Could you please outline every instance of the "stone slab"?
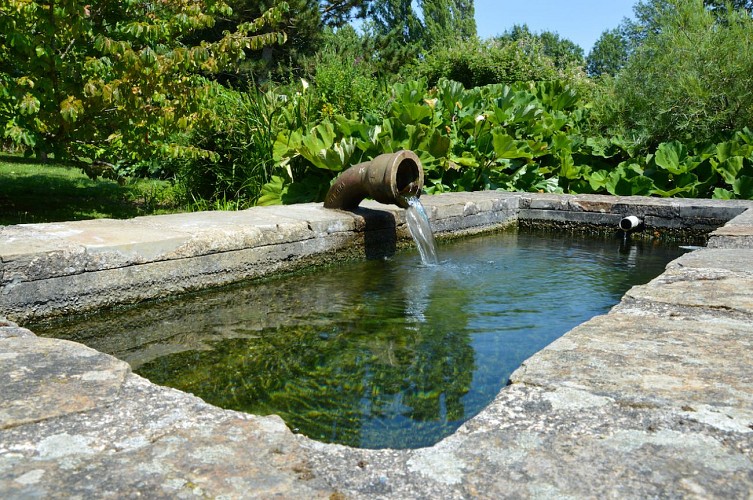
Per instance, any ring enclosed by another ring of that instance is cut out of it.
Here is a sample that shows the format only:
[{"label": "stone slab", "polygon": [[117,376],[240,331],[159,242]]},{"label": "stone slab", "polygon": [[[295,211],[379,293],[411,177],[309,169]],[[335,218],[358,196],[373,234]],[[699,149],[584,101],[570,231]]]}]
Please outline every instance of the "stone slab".
[{"label": "stone slab", "polygon": [[621,304],[616,308],[620,310],[638,310],[658,312],[675,317],[686,316],[695,316],[699,318],[714,318],[753,322],[753,260],[753,249],[704,249],[687,254],[669,264],[667,271],[646,285],[634,287],[626,293]]},{"label": "stone slab", "polygon": [[517,384],[504,389],[483,412],[466,423],[454,434],[433,447],[401,452],[393,450],[369,451],[307,443],[315,470],[327,475],[346,498],[542,498],[745,498],[753,487],[750,441],[746,436],[719,430],[688,418],[684,412],[625,406],[609,398],[567,387],[553,389]]},{"label": "stone slab", "polygon": [[4,381],[0,397],[0,430],[74,413],[85,412],[114,401],[118,396],[125,377],[131,370],[127,363],[74,342],[25,336],[21,337],[0,339],[0,371],[3,375]]},{"label": "stone slab", "polygon": [[661,407],[689,408],[715,406],[727,412],[741,432],[753,432],[753,387],[749,383],[753,358],[753,342],[750,325],[744,322],[722,321],[698,321],[619,313],[597,317],[577,327],[525,362],[511,377],[512,382],[548,387],[569,387],[610,398],[626,405],[642,405]]},{"label": "stone slab", "polygon": [[187,394],[156,386],[133,374],[126,378],[119,396],[107,405],[27,425],[0,430],[0,490],[5,498],[194,498],[198,497],[227,498],[329,498],[334,490],[320,477],[315,477],[294,436],[278,417],[259,417],[221,410]]},{"label": "stone slab", "polygon": [[557,222],[573,226],[585,224],[591,225],[612,227],[616,229],[623,216],[620,214],[615,214],[599,212],[572,212],[561,210],[521,209],[518,216],[520,220],[528,222],[540,221]]}]

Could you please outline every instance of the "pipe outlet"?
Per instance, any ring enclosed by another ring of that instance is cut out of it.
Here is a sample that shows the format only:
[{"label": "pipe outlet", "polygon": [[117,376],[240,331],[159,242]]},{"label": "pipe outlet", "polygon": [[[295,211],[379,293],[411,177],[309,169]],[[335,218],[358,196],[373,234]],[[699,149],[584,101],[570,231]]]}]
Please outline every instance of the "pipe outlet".
[{"label": "pipe outlet", "polygon": [[347,209],[355,209],[365,197],[369,197],[381,203],[394,204],[402,208],[408,208],[408,197],[419,197],[424,184],[424,174],[419,158],[414,152],[407,150],[402,150],[394,153],[380,155],[370,161],[353,165],[342,173],[328,191],[324,204],[324,208]]},{"label": "pipe outlet", "polygon": [[628,216],[621,219],[619,223],[619,228],[625,232],[629,232],[635,230],[643,224],[643,220],[636,216]]}]

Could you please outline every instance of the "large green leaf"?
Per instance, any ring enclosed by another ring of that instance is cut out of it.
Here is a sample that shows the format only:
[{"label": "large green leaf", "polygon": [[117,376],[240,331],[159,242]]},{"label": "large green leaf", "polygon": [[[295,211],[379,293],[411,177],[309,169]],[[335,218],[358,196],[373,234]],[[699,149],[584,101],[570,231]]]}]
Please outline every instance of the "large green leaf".
[{"label": "large green leaf", "polygon": [[607,189],[610,194],[628,196],[645,195],[649,195],[653,187],[651,179],[644,176],[637,176],[632,178],[625,178],[619,177],[614,179],[614,182],[609,182],[607,185]]},{"label": "large green leaf", "polygon": [[394,103],[391,115],[392,117],[396,118],[404,124],[409,125],[418,124],[425,121],[429,118],[433,116],[434,112],[428,105],[412,103]]},{"label": "large green leaf", "polygon": [[680,195],[684,197],[692,196],[699,184],[697,175],[688,172],[674,177],[669,185],[662,188],[658,187],[655,187],[651,189],[649,194],[662,196],[665,197],[672,197]]},{"label": "large green leaf", "polygon": [[459,156],[452,155],[450,159],[455,165],[459,165],[463,167],[475,168],[479,167],[479,163],[477,157],[470,152],[466,151]]},{"label": "large green leaf", "polygon": [[648,195],[655,187],[651,178],[644,176],[641,167],[636,163],[626,162],[622,162],[616,169],[609,174],[605,184],[608,193],[615,195]]},{"label": "large green leaf", "polygon": [[436,158],[442,158],[447,156],[451,146],[451,142],[450,138],[443,134],[438,130],[434,130],[432,134],[428,138],[423,145],[425,145],[425,150],[430,154]]},{"label": "large green leaf", "polygon": [[584,167],[576,166],[574,163],[573,156],[568,151],[560,155],[560,173],[559,171],[560,178],[571,180],[579,179],[584,171]]},{"label": "large green leaf", "polygon": [[536,96],[544,105],[553,110],[565,110],[572,109],[579,101],[579,96],[577,90],[559,81],[543,81],[537,83],[535,89]]},{"label": "large green leaf", "polygon": [[552,147],[555,152],[570,153],[573,151],[573,145],[571,136],[565,133],[561,132],[556,132],[552,137]]},{"label": "large green leaf", "polygon": [[356,139],[352,137],[342,138],[337,142],[333,124],[329,121],[325,121],[314,128],[311,133],[303,136],[300,149],[300,154],[314,165],[319,168],[336,171],[340,171],[345,169],[349,165],[350,159],[356,148]]},{"label": "large green leaf", "polygon": [[606,188],[607,183],[609,180],[609,173],[605,170],[600,170],[591,173],[588,177],[589,183],[594,192],[600,192]]},{"label": "large green leaf", "polygon": [[737,197],[743,199],[753,199],[753,176],[741,175],[733,184],[733,190]]},{"label": "large green leaf", "polygon": [[297,155],[302,143],[303,138],[300,131],[292,131],[288,134],[281,132],[276,139],[273,148],[273,157],[276,162],[279,162],[292,156]]},{"label": "large green leaf", "polygon": [[457,103],[465,104],[465,99],[468,94],[461,83],[443,78],[437,83],[438,97],[442,103],[445,109],[451,110],[454,109]]},{"label": "large green leaf", "polygon": [[655,156],[655,163],[659,166],[665,169],[671,173],[677,175],[685,173],[691,170],[697,165],[689,158],[686,146],[678,141],[671,141],[673,142],[659,144]]},{"label": "large green leaf", "polygon": [[323,200],[330,186],[328,179],[320,175],[311,175],[298,182],[292,182],[281,195],[282,202],[287,205],[292,204],[319,201]]},{"label": "large green leaf", "polygon": [[741,140],[746,136],[742,133],[738,133],[736,136],[737,140],[722,142],[715,146],[715,156],[714,160],[721,163],[732,157],[738,156],[746,158],[753,156],[753,144],[747,144]]},{"label": "large green leaf", "polygon": [[533,158],[531,152],[527,150],[526,144],[521,141],[516,140],[512,137],[505,133],[496,131],[492,131],[493,137],[493,144],[495,153],[498,159],[528,158],[527,159]]},{"label": "large green leaf", "polygon": [[718,187],[714,189],[712,196],[713,199],[718,199],[729,200],[734,199],[734,192],[727,190],[723,188],[718,188]]},{"label": "large green leaf", "polygon": [[740,156],[732,156],[727,158],[717,165],[715,169],[728,185],[733,185],[744,166],[744,158]]},{"label": "large green leaf", "polygon": [[263,206],[274,205],[278,205],[282,204],[282,196],[287,190],[286,181],[283,177],[277,176],[272,176],[269,182],[263,185],[261,191],[261,195],[257,201],[257,205]]}]

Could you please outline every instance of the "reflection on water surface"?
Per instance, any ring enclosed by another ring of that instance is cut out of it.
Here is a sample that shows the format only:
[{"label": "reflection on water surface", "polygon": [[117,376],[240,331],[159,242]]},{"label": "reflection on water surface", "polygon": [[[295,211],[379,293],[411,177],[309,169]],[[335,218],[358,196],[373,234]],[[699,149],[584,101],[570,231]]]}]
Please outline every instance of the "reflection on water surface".
[{"label": "reflection on water surface", "polygon": [[537,236],[512,231],[439,246],[440,266],[422,266],[416,252],[405,252],[390,259],[353,263],[224,289],[89,318],[77,323],[32,327],[40,334],[75,340],[128,361],[137,373],[153,381],[192,393],[215,405],[257,414],[280,414],[292,429],[319,440],[373,448],[430,446],[487,406],[521,362],[576,325],[609,310],[632,285],[644,283],[661,273],[666,263],[683,252],[681,248],[613,239],[586,239],[556,235]]}]

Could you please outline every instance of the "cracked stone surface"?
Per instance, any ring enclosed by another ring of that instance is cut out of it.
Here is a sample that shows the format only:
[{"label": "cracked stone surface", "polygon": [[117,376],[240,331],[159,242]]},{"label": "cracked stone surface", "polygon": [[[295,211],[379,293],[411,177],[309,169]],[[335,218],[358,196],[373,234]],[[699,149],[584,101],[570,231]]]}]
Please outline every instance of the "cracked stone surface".
[{"label": "cracked stone surface", "polygon": [[[149,230],[130,238],[104,222],[0,227],[0,317],[0,369],[4,382],[0,395],[0,492],[3,498],[427,498],[749,498],[753,496],[753,284],[753,218],[750,204],[709,200],[661,200],[640,198],[490,193],[456,193],[424,200],[435,226],[445,231],[471,232],[528,214],[539,220],[609,223],[629,211],[666,228],[727,224],[711,233],[709,247],[684,254],[649,284],[632,288],[612,310],[575,328],[523,363],[491,404],[452,435],[431,447],[413,450],[365,450],[320,443],[292,433],[277,416],[262,417],[216,408],[189,394],[155,385],[132,373],[127,363],[73,342],[38,337],[16,324],[28,308],[77,307],[89,300],[81,285],[157,287],[160,273],[167,273],[164,293],[190,288],[184,281],[244,267],[279,269],[278,258],[305,259],[308,253],[340,251],[349,245],[364,245],[369,231],[401,233],[400,211],[368,204],[357,212],[331,212],[312,205],[228,214],[196,214],[135,219],[127,228],[147,224]],[[41,291],[28,306],[15,294],[25,290]]]}]

